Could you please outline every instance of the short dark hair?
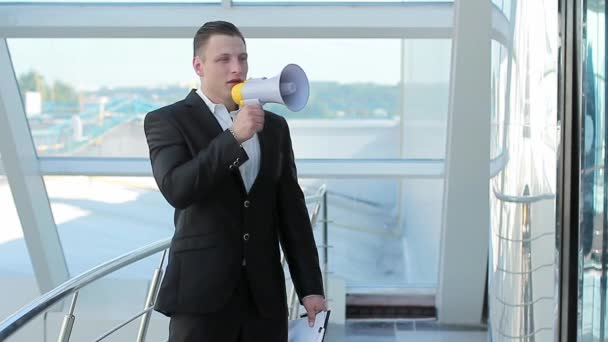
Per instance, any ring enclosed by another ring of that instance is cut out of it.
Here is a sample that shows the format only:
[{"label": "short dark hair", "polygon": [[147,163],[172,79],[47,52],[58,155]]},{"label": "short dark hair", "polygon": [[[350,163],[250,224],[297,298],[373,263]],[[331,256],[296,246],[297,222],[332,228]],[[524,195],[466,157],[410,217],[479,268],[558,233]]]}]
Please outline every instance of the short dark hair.
[{"label": "short dark hair", "polygon": [[196,56],[198,50],[206,44],[212,35],[220,35],[236,36],[241,38],[244,43],[245,43],[244,37],[238,28],[233,24],[229,22],[223,21],[211,21],[213,22],[208,22],[199,28],[194,37],[193,46],[193,55]]}]

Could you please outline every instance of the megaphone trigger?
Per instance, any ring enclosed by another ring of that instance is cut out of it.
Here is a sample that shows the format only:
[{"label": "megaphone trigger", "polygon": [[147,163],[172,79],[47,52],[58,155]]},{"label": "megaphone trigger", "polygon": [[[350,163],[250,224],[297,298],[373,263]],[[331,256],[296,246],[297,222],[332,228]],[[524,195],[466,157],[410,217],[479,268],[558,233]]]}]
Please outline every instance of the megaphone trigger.
[{"label": "megaphone trigger", "polygon": [[247,105],[261,105],[260,101],[257,99],[248,99],[244,100],[242,105],[240,106]]}]

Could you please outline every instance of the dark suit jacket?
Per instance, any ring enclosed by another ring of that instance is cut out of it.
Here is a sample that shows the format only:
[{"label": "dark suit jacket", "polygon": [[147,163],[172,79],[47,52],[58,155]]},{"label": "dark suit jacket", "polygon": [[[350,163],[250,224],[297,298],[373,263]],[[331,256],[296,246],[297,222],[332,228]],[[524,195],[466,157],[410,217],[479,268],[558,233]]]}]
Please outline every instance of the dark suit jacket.
[{"label": "dark suit jacket", "polygon": [[290,272],[300,298],[312,294],[323,294],[321,275],[316,247],[303,194],[298,183],[289,129],[285,118],[266,111],[264,130],[258,133],[261,151],[260,172],[248,194],[237,168],[249,158],[229,131],[224,131],[199,95],[193,89],[184,100],[148,113],[144,123],[154,177],[162,194],[175,209],[174,220],[176,230],[172,240],[167,268],[162,283],[155,309],[168,316],[174,313],[210,313],[218,310],[227,302],[238,282],[244,257],[250,286],[258,309],[264,315],[282,315],[286,313],[286,296],[284,275],[280,262],[279,240],[287,259]]}]

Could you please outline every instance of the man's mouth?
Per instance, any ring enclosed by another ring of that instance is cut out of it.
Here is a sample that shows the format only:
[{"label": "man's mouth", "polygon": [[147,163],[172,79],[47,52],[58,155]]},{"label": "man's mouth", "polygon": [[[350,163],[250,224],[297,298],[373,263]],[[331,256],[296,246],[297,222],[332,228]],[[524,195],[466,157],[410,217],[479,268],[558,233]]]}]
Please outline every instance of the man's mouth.
[{"label": "man's mouth", "polygon": [[237,84],[242,82],[242,80],[238,79],[234,79],[227,82],[227,83],[232,86],[236,85]]}]

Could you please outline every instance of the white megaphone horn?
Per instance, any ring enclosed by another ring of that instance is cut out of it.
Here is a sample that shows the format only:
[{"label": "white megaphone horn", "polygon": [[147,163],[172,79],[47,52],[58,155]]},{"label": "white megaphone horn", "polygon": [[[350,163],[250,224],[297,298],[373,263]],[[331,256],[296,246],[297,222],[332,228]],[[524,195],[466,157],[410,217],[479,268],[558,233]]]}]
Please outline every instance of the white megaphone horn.
[{"label": "white megaphone horn", "polygon": [[241,83],[236,84],[232,89],[232,98],[235,103],[241,106],[254,103],[262,105],[266,103],[277,103],[285,105],[290,111],[300,111],[307,103],[309,96],[309,84],[307,76],[301,67],[295,64],[287,64],[277,76],[268,79],[264,78],[250,79]]}]

